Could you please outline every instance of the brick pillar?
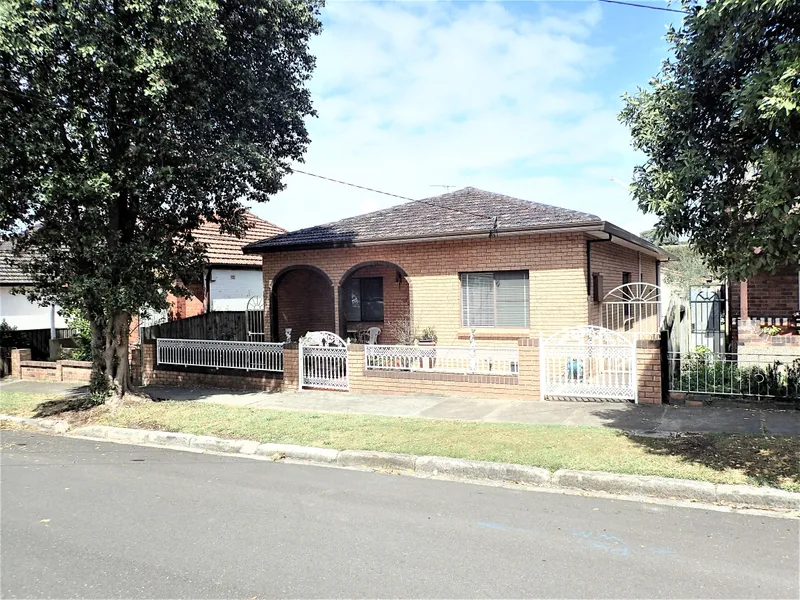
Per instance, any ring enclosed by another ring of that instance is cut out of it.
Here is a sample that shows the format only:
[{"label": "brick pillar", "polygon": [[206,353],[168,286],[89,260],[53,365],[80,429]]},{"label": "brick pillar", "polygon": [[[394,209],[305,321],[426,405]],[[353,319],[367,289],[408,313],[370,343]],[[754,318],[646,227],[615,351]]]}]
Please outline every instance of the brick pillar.
[{"label": "brick pillar", "polygon": [[55,381],[62,382],[64,381],[63,376],[63,366],[62,361],[56,361]]},{"label": "brick pillar", "polygon": [[137,344],[129,346],[129,364],[131,379],[134,385],[142,385],[141,360],[141,347]]},{"label": "brick pillar", "polygon": [[284,360],[283,383],[283,387],[282,391],[297,391],[299,383],[299,352],[297,343],[284,344]]},{"label": "brick pillar", "polygon": [[539,340],[534,338],[521,338],[518,340],[519,362],[519,376],[520,399],[529,400],[540,400],[539,346]]},{"label": "brick pillar", "polygon": [[271,308],[272,298],[272,289],[273,281],[265,279],[263,292],[264,314],[264,341],[284,341],[285,336],[278,332],[273,332],[272,329]]},{"label": "brick pillar", "polygon": [[343,330],[344,328],[343,320],[340,314],[341,297],[341,287],[337,284],[332,284],[333,296],[333,322],[331,331],[335,333],[344,339],[347,333]]},{"label": "brick pillar", "polygon": [[661,361],[660,342],[656,339],[639,339],[637,343],[637,367],[638,389],[638,402],[642,404],[662,404],[661,374]]},{"label": "brick pillar", "polygon": [[22,372],[21,361],[28,361],[32,359],[31,349],[11,349],[11,373],[12,377],[21,378],[22,376]]},{"label": "brick pillar", "polygon": [[147,340],[141,344],[141,363],[139,367],[140,375],[140,385],[148,385],[153,378],[153,373],[155,369],[156,355],[156,344],[155,340]]},{"label": "brick pillar", "polygon": [[364,349],[364,344],[348,344],[348,371],[349,387],[350,391],[358,393],[369,393],[369,383],[364,375],[365,366]]}]

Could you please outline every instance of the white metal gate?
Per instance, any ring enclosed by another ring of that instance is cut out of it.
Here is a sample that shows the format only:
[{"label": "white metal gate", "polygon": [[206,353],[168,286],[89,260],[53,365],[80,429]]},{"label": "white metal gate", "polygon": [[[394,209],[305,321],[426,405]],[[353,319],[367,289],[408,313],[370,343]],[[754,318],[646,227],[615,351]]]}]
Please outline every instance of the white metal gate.
[{"label": "white metal gate", "polygon": [[299,340],[299,389],[306,387],[340,390],[349,390],[348,369],[348,352],[347,343],[333,332],[310,332]]},{"label": "white metal gate", "polygon": [[579,326],[563,330],[546,339],[540,338],[540,378],[541,398],[575,397],[588,399],[631,400],[638,401],[636,361],[636,335],[628,336],[605,328],[594,326]]},{"label": "white metal gate", "polygon": [[603,299],[601,306],[600,326],[619,332],[642,335],[658,335],[661,328],[661,287],[650,283],[636,282],[621,285],[608,292]]}]

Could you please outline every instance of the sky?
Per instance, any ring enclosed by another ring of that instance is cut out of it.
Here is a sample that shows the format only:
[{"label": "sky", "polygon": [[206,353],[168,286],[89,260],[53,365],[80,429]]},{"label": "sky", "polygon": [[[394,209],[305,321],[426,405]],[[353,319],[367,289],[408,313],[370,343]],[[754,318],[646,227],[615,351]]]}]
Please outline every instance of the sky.
[{"label": "sky", "polygon": [[[382,2],[329,0],[322,14],[323,32],[310,43],[318,64],[309,85],[317,115],[306,120],[311,142],[300,170],[415,199],[431,197],[451,190],[470,186],[529,200],[593,213],[636,234],[654,225],[654,216],[640,213],[627,190],[634,166],[645,159],[631,148],[628,129],[617,120],[622,94],[647,85],[669,53],[664,37],[669,23],[679,24],[680,14],[586,1],[408,1]],[[256,214],[291,231],[393,206],[403,200],[296,173],[285,179],[286,188],[267,203],[252,207]],[[668,6],[661,0],[655,0],[652,6]]]}]

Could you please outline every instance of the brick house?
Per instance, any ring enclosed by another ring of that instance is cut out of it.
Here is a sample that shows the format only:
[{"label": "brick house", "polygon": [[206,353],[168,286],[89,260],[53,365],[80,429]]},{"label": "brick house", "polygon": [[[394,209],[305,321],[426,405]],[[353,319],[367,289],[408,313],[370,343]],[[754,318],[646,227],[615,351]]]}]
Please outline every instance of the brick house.
[{"label": "brick house", "polygon": [[196,239],[206,244],[208,262],[202,273],[184,279],[183,283],[194,295],[190,298],[180,298],[169,295],[168,300],[173,307],[170,311],[170,318],[175,319],[190,317],[208,312],[225,311],[244,311],[248,298],[261,293],[261,262],[258,257],[242,254],[242,243],[254,242],[287,232],[283,229],[248,212],[246,218],[250,226],[242,238],[220,233],[218,224],[207,222],[200,226],[194,233]]},{"label": "brick house", "polygon": [[206,244],[208,261],[202,273],[184,277],[181,282],[193,295],[188,298],[167,294],[167,299],[171,306],[165,315],[153,317],[142,324],[137,316],[133,316],[129,337],[132,343],[139,343],[140,326],[160,322],[165,319],[174,320],[192,317],[211,312],[238,311],[246,310],[248,299],[253,296],[260,296],[262,288],[261,260],[257,257],[242,254],[242,243],[254,242],[286,232],[283,228],[248,212],[246,216],[250,226],[241,238],[220,233],[218,224],[206,222],[193,232],[196,239]]},{"label": "brick house", "polygon": [[330,330],[346,338],[372,325],[382,328],[379,344],[397,343],[394,325],[408,318],[417,330],[433,326],[440,344],[466,344],[473,327],[480,345],[503,345],[512,340],[550,334],[574,325],[598,324],[603,294],[624,283],[640,281],[659,284],[659,263],[668,256],[655,245],[592,214],[536,203],[468,187],[460,190],[331,223],[274,236],[244,246],[244,254],[262,259],[266,328],[272,341],[284,340],[284,330],[291,327],[293,340],[312,330]]},{"label": "brick house", "polygon": [[[800,274],[797,269],[787,267],[774,274],[760,273],[744,282],[730,282],[729,287],[729,323],[731,335],[731,351],[742,354],[767,352],[800,357]],[[764,336],[761,329],[767,325],[781,328],[778,336]]]}]

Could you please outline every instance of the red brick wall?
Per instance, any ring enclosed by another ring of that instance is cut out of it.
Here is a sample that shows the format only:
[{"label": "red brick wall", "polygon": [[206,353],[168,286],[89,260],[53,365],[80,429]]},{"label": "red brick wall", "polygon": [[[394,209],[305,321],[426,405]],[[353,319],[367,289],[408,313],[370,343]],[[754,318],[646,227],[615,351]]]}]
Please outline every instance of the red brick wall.
[{"label": "red brick wall", "polygon": [[205,307],[204,303],[205,297],[204,285],[200,282],[183,285],[193,294],[190,298],[177,297],[171,294],[167,294],[167,300],[172,306],[169,312],[170,319],[180,319],[199,315],[205,313]]},{"label": "red brick wall", "polygon": [[22,379],[59,382],[63,381],[76,382],[89,382],[91,377],[91,362],[87,361],[34,361],[30,360],[30,350],[24,349],[14,349],[12,353],[12,376]]},{"label": "red brick wall", "polygon": [[[748,280],[748,310],[750,318],[769,317],[788,317],[800,309],[800,305],[798,285],[798,272],[792,269],[786,269],[775,275],[761,273]],[[730,313],[732,317],[741,317],[740,306],[740,282],[733,282],[729,285],[730,303]]]},{"label": "red brick wall", "polygon": [[[272,341],[283,341],[285,337],[284,332],[287,327],[292,328],[292,339],[297,340],[309,331],[331,331],[335,326],[333,287],[318,273],[309,269],[297,269],[285,273],[275,287],[278,329],[272,336]],[[268,314],[265,322],[268,328],[271,324]]]},{"label": "red brick wall", "polygon": [[[147,342],[142,345],[141,385],[161,385],[165,386],[231,389],[274,392],[283,390],[284,378],[282,373],[262,372],[250,372],[233,370],[191,369],[176,368],[167,370],[156,368],[156,344]],[[297,359],[294,358],[294,369],[297,370]],[[286,369],[292,366],[285,363]],[[298,354],[295,348],[294,355]],[[134,371],[139,372],[137,367]]]},{"label": "red brick wall", "polygon": [[401,320],[405,316],[410,316],[410,293],[408,281],[402,278],[397,282],[397,268],[386,265],[373,265],[361,268],[355,271],[348,279],[353,278],[379,277],[383,278],[384,307],[384,320],[380,322],[357,322],[345,324],[345,332],[350,327],[360,330],[375,326],[382,329],[378,339],[378,344],[392,344],[397,343],[396,337],[391,330],[391,323]]}]

